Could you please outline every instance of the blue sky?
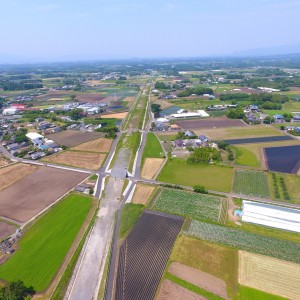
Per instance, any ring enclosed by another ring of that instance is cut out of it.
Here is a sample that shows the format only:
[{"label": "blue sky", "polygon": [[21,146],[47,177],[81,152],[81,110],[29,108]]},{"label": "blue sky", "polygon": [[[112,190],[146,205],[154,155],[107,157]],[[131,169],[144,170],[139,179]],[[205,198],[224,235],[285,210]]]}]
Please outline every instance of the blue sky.
[{"label": "blue sky", "polygon": [[147,0],[62,0],[58,1],[42,0],[0,0],[0,25],[1,31],[0,56],[10,55],[38,61],[75,60],[144,57],[176,57],[203,56],[221,54],[228,54],[246,49],[270,47],[295,44],[300,43],[300,0],[294,0],[184,0]]}]

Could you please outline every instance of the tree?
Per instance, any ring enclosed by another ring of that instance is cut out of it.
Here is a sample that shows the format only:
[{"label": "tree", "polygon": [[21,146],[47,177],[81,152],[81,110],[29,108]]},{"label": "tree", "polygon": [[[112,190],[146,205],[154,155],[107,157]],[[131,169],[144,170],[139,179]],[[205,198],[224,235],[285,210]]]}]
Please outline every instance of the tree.
[{"label": "tree", "polygon": [[187,163],[190,164],[208,164],[212,161],[219,161],[221,160],[221,156],[218,150],[214,148],[199,148],[195,149],[187,160]]},{"label": "tree", "polygon": [[235,109],[231,109],[227,112],[226,116],[231,119],[243,119],[245,116],[245,114],[242,108],[237,108]]},{"label": "tree", "polygon": [[205,188],[204,186],[197,185],[193,187],[194,192],[198,193],[202,193],[207,194],[208,192]]},{"label": "tree", "polygon": [[67,114],[74,120],[77,120],[81,118],[83,116],[84,112],[83,110],[79,108],[76,108],[72,110]]},{"label": "tree", "polygon": [[161,111],[160,107],[162,106],[158,104],[151,104],[151,110],[153,113],[157,113]]},{"label": "tree", "polygon": [[33,287],[26,287],[23,282],[19,280],[19,281],[12,282],[6,285],[5,287],[1,288],[0,295],[0,300],[23,300],[29,296],[30,296],[34,295],[35,291],[34,291]]}]

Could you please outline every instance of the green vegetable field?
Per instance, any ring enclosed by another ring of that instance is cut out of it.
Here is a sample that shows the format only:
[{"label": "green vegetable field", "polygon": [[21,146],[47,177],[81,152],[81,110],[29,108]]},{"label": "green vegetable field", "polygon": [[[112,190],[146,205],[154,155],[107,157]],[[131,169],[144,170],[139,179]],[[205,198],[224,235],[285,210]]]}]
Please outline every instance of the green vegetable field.
[{"label": "green vegetable field", "polygon": [[158,198],[155,202],[153,208],[158,210],[176,214],[192,218],[193,219],[206,219],[214,221],[218,221],[219,212],[221,207],[222,200],[218,197],[208,195],[191,193],[182,191],[167,189],[163,189],[160,194]]},{"label": "green vegetable field", "polygon": [[0,266],[0,278],[7,281],[11,281],[22,280],[26,286],[32,286],[37,291],[42,291],[47,288],[58,270],[81,227],[91,207],[92,201],[91,197],[74,194],[71,194],[55,206],[32,226],[20,241],[19,248],[9,259],[9,260]]},{"label": "green vegetable field", "polygon": [[192,221],[187,234],[204,240],[218,243],[263,255],[271,256],[276,258],[293,262],[300,263],[299,248],[299,244],[280,239],[255,234],[238,229],[230,228],[219,225],[212,224],[196,221]]},{"label": "green vegetable field", "polygon": [[240,169],[235,171],[233,190],[235,193],[254,196],[267,198],[270,197],[269,190],[268,179],[267,175],[262,172],[249,170],[242,170]]}]

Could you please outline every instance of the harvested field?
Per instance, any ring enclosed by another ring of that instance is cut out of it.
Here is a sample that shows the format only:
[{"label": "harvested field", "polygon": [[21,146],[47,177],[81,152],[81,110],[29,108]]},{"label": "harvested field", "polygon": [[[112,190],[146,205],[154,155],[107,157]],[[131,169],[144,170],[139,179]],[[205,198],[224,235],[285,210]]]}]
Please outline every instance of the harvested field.
[{"label": "harvested field", "polygon": [[140,204],[147,205],[149,199],[156,187],[152,186],[138,183],[132,200],[132,203],[136,204]]},{"label": "harvested field", "polygon": [[39,167],[34,165],[24,164],[13,164],[15,165],[8,166],[0,169],[0,191],[12,185],[24,177],[38,170]]},{"label": "harvested field", "polygon": [[119,112],[121,113],[116,113],[101,115],[101,117],[102,119],[111,118],[119,119],[123,119],[127,116],[128,112]]},{"label": "harvested field", "polygon": [[80,144],[99,138],[103,137],[103,133],[93,132],[84,132],[72,130],[66,130],[59,133],[57,133],[48,135],[47,137],[55,142],[59,145],[64,145],[68,147],[73,147]]},{"label": "harvested field", "polygon": [[242,285],[257,289],[269,293],[296,300],[299,299],[300,291],[300,268],[298,264],[283,261],[276,259],[250,253],[243,251],[239,251],[239,283]]},{"label": "harvested field", "polygon": [[164,159],[162,158],[146,158],[145,161],[141,174],[142,177],[146,179],[153,179],[161,167],[164,161]]},{"label": "harvested field", "polygon": [[83,93],[85,94],[77,95],[76,98],[81,102],[89,102],[91,103],[96,102],[100,102],[104,100],[106,96],[100,93]]},{"label": "harvested field", "polygon": [[226,283],[222,280],[214,276],[207,273],[180,263],[175,262],[170,265],[168,271],[169,273],[205,290],[212,292],[212,293],[221,297],[225,299],[229,299],[226,289]]},{"label": "harvested field", "polygon": [[70,91],[54,91],[47,93],[48,94],[40,95],[35,97],[35,100],[44,101],[46,101],[52,98],[60,98],[69,97],[67,96],[72,94],[72,92]]},{"label": "harvested field", "polygon": [[100,153],[103,152],[104,153],[109,152],[113,140],[111,139],[100,138],[95,140],[78,145],[70,149],[73,150],[83,151],[96,152]]},{"label": "harvested field", "polygon": [[0,192],[0,196],[1,216],[23,223],[29,220],[41,211],[50,205],[80,182],[87,177],[87,174],[48,167],[42,167],[33,172]]},{"label": "harvested field", "polygon": [[288,146],[276,147],[266,148],[264,149],[267,162],[268,168],[270,171],[286,173],[294,174],[298,174],[297,173],[300,167],[300,147],[299,145],[295,145],[293,146]]},{"label": "harvested field", "polygon": [[12,163],[9,159],[8,159],[2,154],[0,154],[0,168],[8,165]]},{"label": "harvested field", "polygon": [[231,127],[235,127],[248,126],[240,120],[237,120],[229,119],[225,117],[221,117],[219,118],[202,119],[194,120],[175,120],[175,124],[179,126],[183,129],[185,130],[189,130],[207,128],[218,128]]},{"label": "harvested field", "polygon": [[0,241],[2,241],[4,239],[8,237],[14,233],[15,233],[15,232],[17,228],[14,226],[10,224],[3,222],[0,221]]},{"label": "harvested field", "polygon": [[176,300],[205,300],[206,298],[200,295],[198,295],[176,284],[169,280],[164,280],[161,285],[159,292],[156,298],[156,300],[171,300],[169,299]]},{"label": "harvested field", "polygon": [[162,276],[175,240],[180,231],[183,222],[183,218],[151,211],[145,211],[141,216],[121,246],[120,251],[117,278],[117,286],[115,298],[117,300],[123,299],[138,300],[142,299],[147,300],[153,299]]},{"label": "harvested field", "polygon": [[44,159],[44,161],[51,163],[59,164],[81,168],[92,170],[96,170],[100,168],[105,159],[106,155],[106,154],[101,153],[97,153],[68,151],[65,151],[54,154]]}]

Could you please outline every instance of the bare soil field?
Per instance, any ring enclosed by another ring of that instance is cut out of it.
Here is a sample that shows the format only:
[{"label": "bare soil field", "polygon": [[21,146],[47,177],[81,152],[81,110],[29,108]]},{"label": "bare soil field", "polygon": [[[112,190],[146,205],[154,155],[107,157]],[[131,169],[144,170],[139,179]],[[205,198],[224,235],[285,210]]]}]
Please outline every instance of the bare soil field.
[{"label": "bare soil field", "polygon": [[70,149],[72,150],[85,151],[96,152],[100,153],[102,152],[106,153],[109,152],[113,140],[111,139],[100,138],[95,140],[78,145]]},{"label": "bare soil field", "polygon": [[157,99],[152,103],[161,105],[161,109],[163,110],[173,106],[175,105],[171,103],[166,100],[163,100]]},{"label": "bare soil field", "polygon": [[175,121],[175,124],[179,126],[183,129],[185,130],[192,129],[190,130],[197,129],[206,129],[211,128],[211,129],[215,128],[234,127],[239,127],[244,126],[248,126],[240,120],[237,120],[229,119],[225,117],[221,117],[219,118],[200,119],[196,120],[181,120]]},{"label": "bare soil field", "polygon": [[164,161],[164,159],[162,158],[146,158],[145,161],[141,174],[142,177],[146,179],[153,179],[159,170],[162,165]]},{"label": "bare soil field", "polygon": [[0,168],[8,165],[12,163],[9,159],[8,159],[2,154],[0,154]]},{"label": "bare soil field", "polygon": [[145,204],[147,204],[150,197],[155,189],[155,187],[153,186],[142,184],[138,183],[131,203],[147,205]]},{"label": "bare soil field", "polygon": [[156,300],[171,300],[169,299],[176,300],[205,300],[206,298],[200,295],[198,295],[176,284],[169,280],[164,280],[161,285],[159,292],[156,298]]},{"label": "bare soil field", "polygon": [[35,172],[23,178],[14,184],[0,192],[0,196],[1,216],[23,223],[29,220],[58,199],[79,183],[85,179],[88,175],[84,173],[70,171],[61,169],[46,167],[41,167]]},{"label": "bare soil field", "polygon": [[81,102],[87,102],[91,103],[98,102],[105,102],[104,99],[105,99],[105,95],[100,93],[86,93],[76,96],[76,100],[77,99]]},{"label": "bare soil field", "polygon": [[103,137],[103,133],[93,132],[84,132],[73,130],[65,130],[58,133],[48,135],[47,137],[55,142],[59,145],[64,145],[68,147],[73,147],[80,144]]},{"label": "bare soil field", "polygon": [[4,222],[0,222],[0,241],[4,240],[5,239],[14,233],[15,233],[15,232],[17,228],[14,226],[10,224]]},{"label": "bare soil field", "polygon": [[82,152],[68,151],[62,151],[64,152],[57,153],[43,159],[43,161],[52,163],[65,165],[92,170],[96,170],[100,168],[105,159],[106,155],[107,154],[97,153]]},{"label": "bare soil field", "polygon": [[129,112],[123,112],[119,113],[105,114],[101,115],[102,120],[103,119],[110,118],[122,119],[126,117],[128,113]]},{"label": "bare soil field", "polygon": [[239,251],[239,274],[238,278],[240,284],[246,286],[291,299],[299,299],[300,291],[300,268],[298,264],[284,261],[273,258],[250,253],[243,251]]},{"label": "bare soil field", "polygon": [[53,91],[46,94],[38,96],[35,97],[35,100],[44,101],[50,100],[52,98],[63,98],[73,93],[70,91]]},{"label": "bare soil field", "polygon": [[38,170],[39,167],[37,166],[25,164],[13,164],[15,165],[8,166],[0,169],[0,191],[3,190],[16,182],[26,176]]},{"label": "bare soil field", "polygon": [[222,280],[214,276],[207,273],[191,267],[177,262],[173,262],[170,266],[168,270],[170,273],[190,283],[213,293],[225,299],[229,299],[226,289],[226,283]]}]

